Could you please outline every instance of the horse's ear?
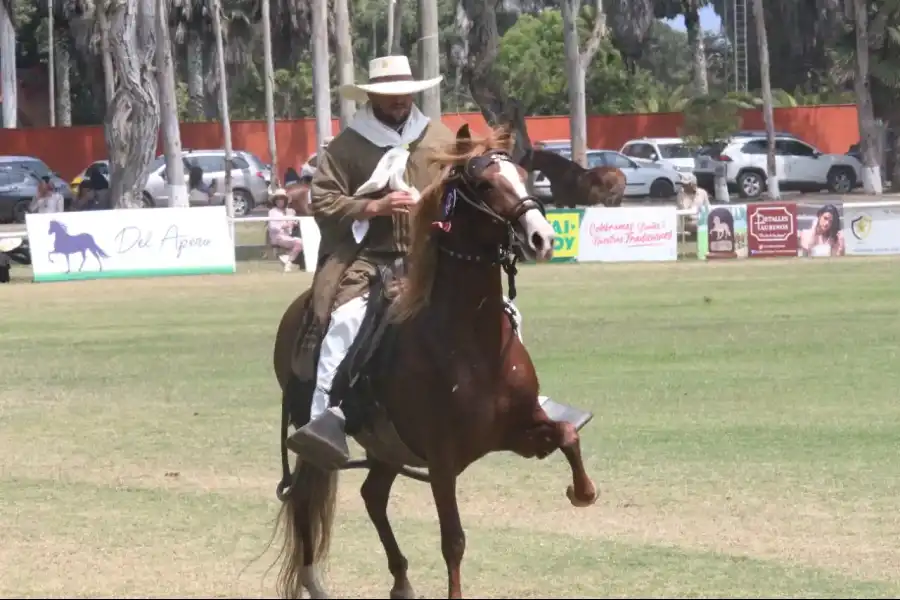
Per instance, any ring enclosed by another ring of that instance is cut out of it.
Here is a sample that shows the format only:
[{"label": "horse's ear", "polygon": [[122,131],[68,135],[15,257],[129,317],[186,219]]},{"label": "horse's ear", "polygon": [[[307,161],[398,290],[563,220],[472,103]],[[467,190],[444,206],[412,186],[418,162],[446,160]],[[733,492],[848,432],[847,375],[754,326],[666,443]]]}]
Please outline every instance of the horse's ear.
[{"label": "horse's ear", "polygon": [[458,130],[456,135],[456,139],[458,143],[466,143],[471,142],[471,134],[469,124],[465,122]]}]

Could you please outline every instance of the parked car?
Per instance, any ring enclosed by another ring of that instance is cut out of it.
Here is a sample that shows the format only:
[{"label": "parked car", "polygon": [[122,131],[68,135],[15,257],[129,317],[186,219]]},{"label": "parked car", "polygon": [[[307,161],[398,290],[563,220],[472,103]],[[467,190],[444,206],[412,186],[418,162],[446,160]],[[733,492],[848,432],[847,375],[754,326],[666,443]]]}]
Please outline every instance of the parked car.
[{"label": "parked car", "polygon": [[[232,171],[232,187],[234,194],[234,210],[236,216],[245,216],[257,205],[264,204],[268,196],[268,188],[271,177],[270,168],[252,153],[244,151],[233,151],[232,160],[235,167]],[[185,150],[182,155],[186,185],[188,181],[189,171],[192,166],[199,166],[203,171],[203,182],[210,185],[215,179],[219,187],[211,202],[220,203],[224,201],[221,187],[224,182],[225,170],[225,150]],[[144,203],[146,207],[169,206],[169,188],[166,178],[165,157],[160,155],[150,163],[148,179],[144,191]],[[103,160],[92,163],[89,167],[96,165],[105,176],[109,177],[109,160]],[[87,172],[87,168],[72,180],[72,187],[75,191]],[[192,205],[208,205],[206,201],[198,202],[195,198],[202,197],[196,194],[192,199]]]},{"label": "parked car", "polygon": [[[826,154],[792,135],[777,135],[776,140],[776,165],[779,175],[779,185],[781,190],[818,191],[826,189],[834,193],[848,193],[861,183],[861,164],[856,158],[843,154]],[[735,136],[728,141],[712,144],[701,149],[697,156],[694,173],[700,186],[713,191],[716,166],[724,167],[726,181],[730,189],[735,189],[741,197],[749,199],[758,198],[766,189],[767,138],[763,135]]]},{"label": "parked car", "polygon": [[55,172],[50,169],[48,165],[38,158],[25,156],[0,156],[0,166],[16,166],[26,169],[35,175],[37,179],[49,176],[51,185],[60,193],[63,195],[65,208],[68,209],[74,196],[70,190],[68,184]]},{"label": "parked car", "polygon": [[37,193],[39,181],[38,177],[30,170],[17,165],[9,164],[0,164],[0,222],[9,222],[24,223],[26,214],[30,203]]},{"label": "parked car", "polygon": [[658,163],[681,173],[688,174],[694,171],[694,157],[695,151],[681,138],[642,138],[627,141],[622,147],[620,151],[623,155],[637,160]]},{"label": "parked car", "polygon": [[683,183],[683,174],[668,166],[650,161],[637,161],[613,150],[590,150],[587,154],[588,167],[609,166],[621,169],[626,177],[625,197],[637,197],[648,196],[652,198],[668,199],[676,195]]}]

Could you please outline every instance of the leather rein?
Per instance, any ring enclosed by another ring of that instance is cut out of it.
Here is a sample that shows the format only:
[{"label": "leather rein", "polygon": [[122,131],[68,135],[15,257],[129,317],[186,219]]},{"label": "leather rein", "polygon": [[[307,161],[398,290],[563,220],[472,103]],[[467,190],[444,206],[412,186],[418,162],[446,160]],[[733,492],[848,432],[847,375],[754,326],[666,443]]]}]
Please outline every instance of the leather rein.
[{"label": "leather rein", "polygon": [[517,294],[515,284],[518,256],[516,249],[523,247],[522,241],[515,231],[515,224],[528,210],[537,209],[546,216],[546,210],[542,202],[533,195],[520,199],[511,215],[505,217],[499,214],[482,199],[483,195],[489,191],[487,182],[482,177],[483,172],[492,165],[503,161],[514,162],[506,152],[492,151],[483,155],[469,159],[465,164],[452,169],[445,190],[443,219],[434,223],[435,227],[446,233],[450,231],[452,221],[458,201],[461,200],[476,210],[486,215],[493,221],[505,227],[507,231],[507,238],[490,253],[467,253],[452,249],[445,244],[446,238],[439,240],[438,249],[447,256],[464,262],[491,265],[500,265],[507,276],[509,299],[514,300]]}]

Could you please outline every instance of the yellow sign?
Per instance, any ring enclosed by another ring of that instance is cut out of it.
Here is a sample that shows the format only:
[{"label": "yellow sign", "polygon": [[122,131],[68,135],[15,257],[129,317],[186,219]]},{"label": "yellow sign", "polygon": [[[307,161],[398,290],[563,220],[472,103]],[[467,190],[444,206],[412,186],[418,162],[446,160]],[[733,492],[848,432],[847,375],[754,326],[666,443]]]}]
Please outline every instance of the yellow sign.
[{"label": "yellow sign", "polygon": [[554,249],[553,261],[573,261],[577,259],[579,234],[581,217],[581,211],[575,210],[556,210],[547,212],[547,219],[552,226],[556,234]]}]

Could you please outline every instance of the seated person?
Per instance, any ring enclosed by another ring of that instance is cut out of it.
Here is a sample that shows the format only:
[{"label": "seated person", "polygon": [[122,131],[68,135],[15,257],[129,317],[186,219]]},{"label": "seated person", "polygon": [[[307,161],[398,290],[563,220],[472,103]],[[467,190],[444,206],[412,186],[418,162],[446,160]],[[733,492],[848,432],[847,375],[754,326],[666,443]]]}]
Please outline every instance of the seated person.
[{"label": "seated person", "polygon": [[270,244],[277,247],[287,249],[289,253],[279,255],[279,258],[284,265],[284,272],[291,272],[293,263],[299,255],[303,247],[301,239],[293,234],[294,228],[297,222],[293,220],[280,220],[284,217],[292,217],[297,215],[294,209],[288,207],[288,193],[284,188],[278,188],[270,196],[270,209],[268,215],[272,220],[268,222],[267,232]]},{"label": "seated person", "polygon": [[188,184],[189,192],[189,198],[192,203],[209,203],[211,204],[217,188],[217,181],[213,180],[211,184],[206,184],[203,180],[203,169],[196,165],[191,165],[189,172]]}]

